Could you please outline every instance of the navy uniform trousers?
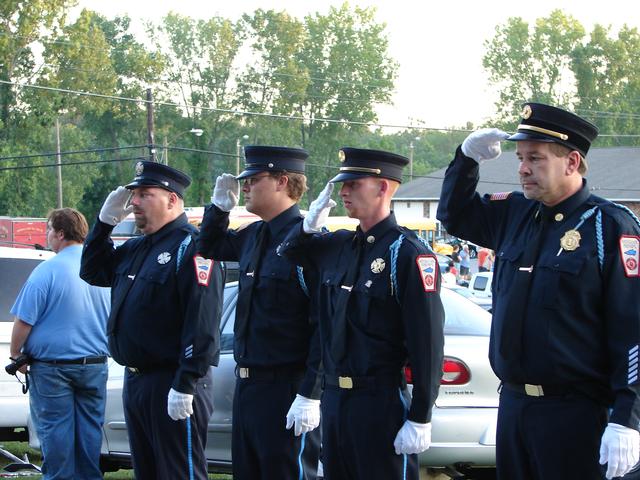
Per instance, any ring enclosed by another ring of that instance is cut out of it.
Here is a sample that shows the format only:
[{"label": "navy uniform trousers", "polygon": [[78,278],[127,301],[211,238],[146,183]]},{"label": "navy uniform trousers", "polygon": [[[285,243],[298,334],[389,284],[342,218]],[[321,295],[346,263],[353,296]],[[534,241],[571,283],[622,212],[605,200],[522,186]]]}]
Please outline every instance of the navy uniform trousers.
[{"label": "navy uniform trousers", "polygon": [[[158,370],[147,373],[133,373],[126,369],[123,396],[125,416],[136,476],[137,480],[168,480],[189,479],[189,457],[187,420],[172,421],[167,412],[167,397],[175,375],[174,370]],[[195,387],[193,402],[193,414],[190,418],[191,448],[192,463],[194,479],[207,480],[207,467],[205,451],[208,423],[213,410],[213,393],[211,368],[207,374],[198,380]]]},{"label": "navy uniform trousers", "polygon": [[498,417],[497,444],[497,468],[499,477],[511,480],[604,480],[603,468],[598,464],[600,441],[607,423],[607,408],[584,395],[574,394],[537,397],[528,396],[523,393],[513,391],[502,386]]},{"label": "navy uniform trousers", "polygon": [[318,459],[321,439],[320,427],[299,436],[294,436],[294,427],[286,429],[286,415],[299,389],[299,385],[302,375],[298,379],[285,376],[285,378],[262,379],[238,378],[236,383],[233,408],[232,453],[234,480],[315,480],[317,476]]},{"label": "navy uniform trousers", "polygon": [[396,455],[393,443],[406,418],[411,399],[406,389],[389,386],[373,386],[350,389],[342,389],[336,386],[327,385],[324,390],[321,403],[323,436],[323,455],[324,479],[329,480],[370,480],[375,479],[418,480],[418,455]]}]

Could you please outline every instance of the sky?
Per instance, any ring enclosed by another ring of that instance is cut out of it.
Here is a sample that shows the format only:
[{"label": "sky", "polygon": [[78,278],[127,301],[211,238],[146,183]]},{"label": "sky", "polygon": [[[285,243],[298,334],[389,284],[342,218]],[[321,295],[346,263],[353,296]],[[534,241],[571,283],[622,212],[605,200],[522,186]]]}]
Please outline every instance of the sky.
[{"label": "sky", "polygon": [[[604,2],[569,0],[537,0],[533,1],[495,0],[349,0],[350,6],[373,7],[377,9],[376,19],[387,24],[390,55],[400,64],[392,106],[378,107],[379,123],[389,125],[418,125],[435,128],[463,126],[469,121],[478,125],[488,120],[495,112],[494,104],[496,96],[482,65],[484,42],[493,36],[496,26],[504,24],[509,17],[518,16],[532,24],[537,18],[548,16],[552,10],[559,8],[579,21],[589,33],[595,23],[611,26],[615,33],[623,24],[640,27],[640,5],[633,0],[608,0]],[[79,0],[79,8],[88,8],[111,18],[125,13],[134,20],[144,19],[156,22],[171,11],[195,18],[205,19],[214,16],[236,19],[259,8],[283,11],[300,18],[317,12],[325,15],[331,6],[341,6],[343,0],[179,0]]]}]

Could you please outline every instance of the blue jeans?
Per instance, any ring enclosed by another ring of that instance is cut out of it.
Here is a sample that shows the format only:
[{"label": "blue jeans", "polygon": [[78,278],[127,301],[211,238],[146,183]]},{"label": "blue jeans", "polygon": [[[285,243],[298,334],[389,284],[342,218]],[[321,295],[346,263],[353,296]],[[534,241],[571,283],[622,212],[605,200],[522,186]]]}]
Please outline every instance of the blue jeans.
[{"label": "blue jeans", "polygon": [[103,478],[99,466],[100,453],[106,396],[106,384],[108,373],[107,364],[74,365],[54,365],[42,362],[35,362],[30,368],[31,376],[30,393],[30,408],[40,442],[43,456],[43,480],[76,479],[90,480]]}]

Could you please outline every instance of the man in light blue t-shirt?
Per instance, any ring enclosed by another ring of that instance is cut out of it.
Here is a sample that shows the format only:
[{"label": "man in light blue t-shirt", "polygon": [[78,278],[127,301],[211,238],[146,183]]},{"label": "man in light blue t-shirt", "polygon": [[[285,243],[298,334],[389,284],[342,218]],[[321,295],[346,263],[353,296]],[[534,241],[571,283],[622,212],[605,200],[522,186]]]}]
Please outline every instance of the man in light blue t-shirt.
[{"label": "man in light blue t-shirt", "polygon": [[[106,396],[107,356],[106,322],[109,314],[110,302],[110,289],[90,286],[79,277],[82,244],[88,232],[88,225],[82,213],[70,208],[51,211],[48,217],[47,238],[49,246],[57,255],[37,266],[21,290],[11,310],[15,318],[11,340],[11,358],[17,358],[22,352],[31,358],[30,408],[42,449],[44,478],[102,479],[99,462]],[[25,374],[26,365],[20,370]]]}]

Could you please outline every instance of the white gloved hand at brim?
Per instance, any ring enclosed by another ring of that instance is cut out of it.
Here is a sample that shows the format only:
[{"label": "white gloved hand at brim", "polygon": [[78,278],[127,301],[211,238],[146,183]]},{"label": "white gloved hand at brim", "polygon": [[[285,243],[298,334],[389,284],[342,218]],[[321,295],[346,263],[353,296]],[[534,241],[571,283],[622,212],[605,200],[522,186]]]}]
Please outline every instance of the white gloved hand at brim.
[{"label": "white gloved hand at brim", "polygon": [[99,216],[100,221],[109,225],[114,226],[121,222],[125,218],[134,210],[132,205],[126,206],[131,196],[132,192],[123,186],[119,186],[108,195],[100,211]]},{"label": "white gloved hand at brim", "polygon": [[334,183],[327,183],[316,199],[310,204],[308,212],[303,222],[303,229],[305,233],[319,233],[325,225],[331,209],[336,206],[336,202],[330,198],[334,188]]},{"label": "white gloved hand at brim", "polygon": [[211,200],[212,203],[222,211],[229,212],[238,204],[239,190],[239,184],[236,178],[232,175],[224,172],[222,175],[217,177]]}]

